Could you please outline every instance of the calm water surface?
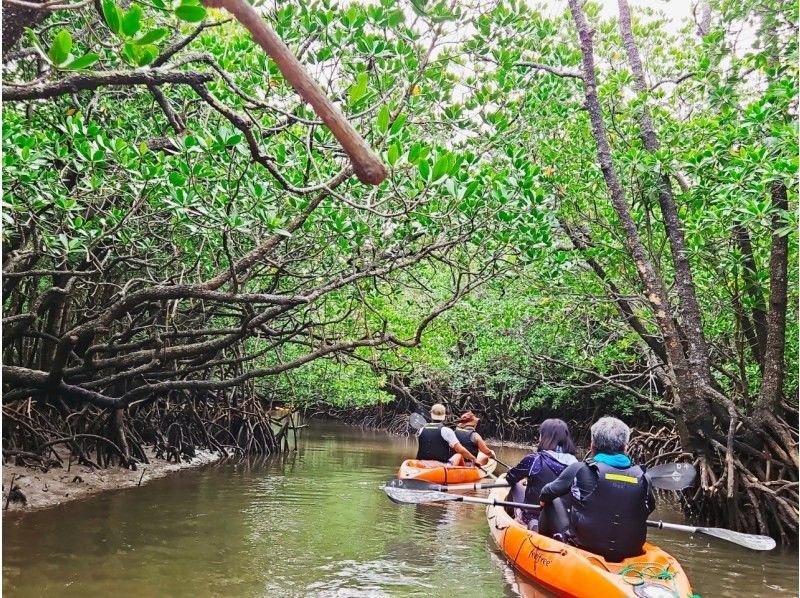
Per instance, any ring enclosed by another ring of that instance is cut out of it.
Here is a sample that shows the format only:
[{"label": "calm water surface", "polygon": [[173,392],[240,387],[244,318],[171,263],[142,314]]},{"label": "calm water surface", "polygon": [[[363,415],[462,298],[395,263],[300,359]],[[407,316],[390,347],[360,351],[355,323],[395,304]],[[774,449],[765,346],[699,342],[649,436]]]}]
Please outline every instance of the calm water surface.
[{"label": "calm water surface", "polygon": [[[303,435],[298,452],[258,462],[221,464],[160,479],[140,488],[118,491],[39,512],[3,518],[3,592],[8,597],[49,596],[137,596],[267,596],[296,597],[427,596],[493,597],[547,595],[520,581],[496,553],[481,507],[459,504],[440,506],[401,506],[390,503],[379,487],[393,476],[402,458],[414,453],[416,441],[334,424],[315,424]],[[758,554],[724,543],[663,531],[650,531],[650,538],[681,560],[697,592],[707,597],[798,596],[797,551]],[[506,461],[518,459],[524,452],[506,447],[498,455]],[[663,509],[657,516],[680,522],[680,515]]]}]

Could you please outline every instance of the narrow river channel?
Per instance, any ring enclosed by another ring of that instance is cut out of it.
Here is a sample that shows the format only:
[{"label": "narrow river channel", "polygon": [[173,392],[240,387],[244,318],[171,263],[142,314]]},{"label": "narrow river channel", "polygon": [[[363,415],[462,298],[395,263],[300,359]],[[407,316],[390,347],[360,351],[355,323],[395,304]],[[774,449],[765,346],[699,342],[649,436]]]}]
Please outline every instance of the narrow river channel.
[{"label": "narrow river channel", "polygon": [[[415,451],[415,440],[336,424],[314,423],[303,432],[297,452],[256,462],[227,462],[197,470],[185,471],[139,488],[106,493],[81,502],[26,514],[3,517],[3,593],[9,597],[71,596],[92,597],[208,596],[343,597],[379,596],[494,597],[525,595],[547,596],[520,586],[493,546],[482,507],[461,504],[402,506],[391,503],[379,487],[394,476],[401,460]],[[650,539],[680,559],[698,593],[705,597],[797,596],[798,554],[793,550],[759,554],[724,543],[671,532],[651,530]],[[506,447],[498,452],[502,459],[513,461],[525,453]],[[671,521],[681,521],[680,514],[663,507],[656,515]]]}]

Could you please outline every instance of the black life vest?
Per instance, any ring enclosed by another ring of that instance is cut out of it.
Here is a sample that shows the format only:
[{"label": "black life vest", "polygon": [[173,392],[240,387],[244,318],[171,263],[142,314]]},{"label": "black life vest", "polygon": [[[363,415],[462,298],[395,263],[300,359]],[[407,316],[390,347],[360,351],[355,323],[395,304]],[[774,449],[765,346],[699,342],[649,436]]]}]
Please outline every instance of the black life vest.
[{"label": "black life vest", "polygon": [[469,427],[463,428],[458,426],[455,430],[455,434],[458,441],[461,445],[473,455],[477,457],[479,452],[479,449],[476,443],[472,441],[472,436],[475,431],[474,427]]},{"label": "black life vest", "polygon": [[452,455],[453,451],[445,440],[441,437],[441,430],[444,425],[440,422],[433,422],[425,425],[418,437],[418,445],[417,460],[434,460],[444,462],[448,460]]},{"label": "black life vest", "polygon": [[572,497],[571,526],[575,539],[581,547],[602,556],[607,560],[617,562],[629,557],[641,555],[647,532],[646,520],[648,515],[647,499],[649,491],[648,484],[641,467],[634,465],[627,468],[620,469],[589,459],[584,463],[598,479],[595,489],[587,496],[582,498]]}]

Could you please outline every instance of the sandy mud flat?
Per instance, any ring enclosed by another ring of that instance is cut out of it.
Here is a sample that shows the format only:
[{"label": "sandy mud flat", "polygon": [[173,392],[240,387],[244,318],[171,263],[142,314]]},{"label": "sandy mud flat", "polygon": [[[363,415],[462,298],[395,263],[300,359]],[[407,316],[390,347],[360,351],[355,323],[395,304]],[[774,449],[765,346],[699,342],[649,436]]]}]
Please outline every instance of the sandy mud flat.
[{"label": "sandy mud flat", "polygon": [[[212,463],[220,459],[219,453],[203,450],[198,450],[195,457],[190,459],[186,458],[180,463],[170,462],[155,457],[152,450],[146,449],[150,464],[139,464],[136,471],[115,467],[104,469],[96,469],[73,462],[68,468],[69,457],[63,455],[63,467],[53,467],[44,473],[39,467],[26,467],[7,463],[2,466],[2,507],[4,512],[29,511],[57,505],[72,500],[80,499],[105,491],[136,486],[167,475],[173,472]],[[25,497],[25,502],[15,500],[7,501],[12,477],[14,486],[19,489]]]}]

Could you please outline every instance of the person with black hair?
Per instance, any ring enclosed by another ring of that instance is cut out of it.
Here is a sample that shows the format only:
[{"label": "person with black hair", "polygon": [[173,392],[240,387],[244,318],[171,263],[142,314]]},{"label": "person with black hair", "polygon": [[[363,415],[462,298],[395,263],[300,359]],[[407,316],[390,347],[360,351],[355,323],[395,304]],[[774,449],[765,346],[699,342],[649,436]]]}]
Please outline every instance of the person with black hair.
[{"label": "person with black hair", "polygon": [[[570,464],[578,462],[575,456],[576,447],[570,433],[568,425],[563,420],[554,418],[543,421],[540,427],[537,451],[526,456],[506,474],[506,480],[513,489],[514,500],[518,502],[522,500],[529,504],[539,504],[541,490],[547,483],[554,481]],[[532,529],[538,529],[538,511],[517,509],[516,515],[518,519]],[[564,500],[562,505],[565,511],[568,507],[568,500]]]}]

